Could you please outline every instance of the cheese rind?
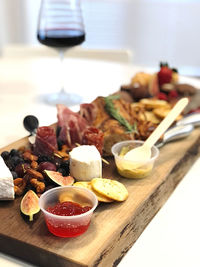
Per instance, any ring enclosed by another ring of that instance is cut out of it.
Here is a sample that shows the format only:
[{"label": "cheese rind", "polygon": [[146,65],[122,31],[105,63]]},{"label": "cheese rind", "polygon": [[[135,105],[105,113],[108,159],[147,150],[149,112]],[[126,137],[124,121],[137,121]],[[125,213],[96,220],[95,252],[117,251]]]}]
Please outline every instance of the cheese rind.
[{"label": "cheese rind", "polygon": [[70,153],[70,175],[74,177],[75,179],[79,180],[88,181],[94,178],[98,177],[102,177],[102,165],[101,156],[99,152],[95,146],[86,145],[82,145],[73,149]]},{"label": "cheese rind", "polygon": [[13,200],[14,198],[14,184],[12,175],[9,169],[6,165],[2,157],[0,155],[0,200]]}]

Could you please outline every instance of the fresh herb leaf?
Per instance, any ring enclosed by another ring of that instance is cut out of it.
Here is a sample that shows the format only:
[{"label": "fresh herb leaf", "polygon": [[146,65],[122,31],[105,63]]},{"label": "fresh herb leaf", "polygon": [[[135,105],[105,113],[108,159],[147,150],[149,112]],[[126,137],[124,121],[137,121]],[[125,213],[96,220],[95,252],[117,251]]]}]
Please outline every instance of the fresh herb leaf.
[{"label": "fresh herb leaf", "polygon": [[137,130],[137,126],[136,121],[133,126],[120,114],[118,109],[116,109],[113,103],[113,100],[118,99],[121,97],[118,95],[113,95],[111,96],[105,97],[105,108],[106,110],[109,114],[111,116],[115,119],[122,125],[126,128],[128,133],[134,132],[138,132]]}]

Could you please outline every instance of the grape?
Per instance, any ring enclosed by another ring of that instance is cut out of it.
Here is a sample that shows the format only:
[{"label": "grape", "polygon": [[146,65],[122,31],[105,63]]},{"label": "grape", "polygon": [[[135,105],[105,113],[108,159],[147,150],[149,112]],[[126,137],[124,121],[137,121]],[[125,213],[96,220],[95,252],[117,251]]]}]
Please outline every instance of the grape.
[{"label": "grape", "polygon": [[13,157],[14,156],[18,156],[19,157],[20,156],[20,152],[18,150],[14,149],[13,148],[10,152],[10,156]]},{"label": "grape", "polygon": [[15,168],[15,172],[17,173],[18,177],[22,177],[21,178],[25,175],[27,169],[30,168],[30,164],[29,163],[25,163],[21,164],[22,163],[18,164]]},{"label": "grape", "polygon": [[14,170],[17,165],[21,163],[21,164],[24,163],[24,160],[18,156],[14,156],[12,157],[11,157],[9,161],[13,169]]},{"label": "grape", "polygon": [[56,171],[60,172],[63,176],[68,176],[70,174],[63,168],[60,168]]},{"label": "grape", "polygon": [[56,171],[56,165],[50,162],[41,162],[38,167],[38,171],[40,172],[44,172],[42,171],[46,170]]},{"label": "grape", "polygon": [[47,156],[43,155],[39,155],[38,158],[38,163],[45,162],[51,162],[52,161],[52,157]]},{"label": "grape", "polygon": [[67,161],[63,161],[60,166],[60,168],[64,169],[66,172],[68,176],[69,174],[69,160],[65,160]]},{"label": "grape", "polygon": [[1,153],[1,157],[5,160],[7,160],[9,157],[9,152],[8,151],[4,151]]}]

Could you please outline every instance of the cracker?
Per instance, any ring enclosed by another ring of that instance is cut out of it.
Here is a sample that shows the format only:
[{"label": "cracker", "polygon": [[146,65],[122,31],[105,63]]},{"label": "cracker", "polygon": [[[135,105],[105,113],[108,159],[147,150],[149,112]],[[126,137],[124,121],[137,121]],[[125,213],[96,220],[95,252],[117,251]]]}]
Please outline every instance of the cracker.
[{"label": "cracker", "polygon": [[145,114],[146,120],[151,122],[155,124],[159,124],[161,120],[161,119],[156,116],[152,111],[145,111]]},{"label": "cracker", "polygon": [[101,194],[114,200],[118,201],[122,201],[126,200],[128,196],[128,192],[125,186],[121,183],[115,180],[108,179],[104,178],[93,178],[91,182],[92,188]]},{"label": "cracker", "polygon": [[106,196],[102,194],[97,191],[92,187],[91,182],[84,181],[82,182],[78,182],[74,183],[74,187],[75,186],[86,188],[92,191],[97,197],[98,201],[103,202],[109,203],[114,201],[112,200],[114,199],[109,198]]},{"label": "cracker", "polygon": [[[157,108],[153,110],[153,113],[158,117],[162,119],[163,119],[168,115],[171,110],[172,109],[161,108]],[[182,117],[182,115],[178,115],[176,119],[176,121],[181,119]]]},{"label": "cracker", "polygon": [[91,188],[91,182],[85,181],[81,181],[83,182],[77,182],[72,185],[75,186],[86,188],[90,190],[91,190],[92,186]]},{"label": "cracker", "polygon": [[147,110],[151,110],[157,108],[169,108],[170,110],[171,106],[167,101],[164,100],[152,99],[143,98],[145,99],[141,99],[139,103],[142,103],[145,107]]}]

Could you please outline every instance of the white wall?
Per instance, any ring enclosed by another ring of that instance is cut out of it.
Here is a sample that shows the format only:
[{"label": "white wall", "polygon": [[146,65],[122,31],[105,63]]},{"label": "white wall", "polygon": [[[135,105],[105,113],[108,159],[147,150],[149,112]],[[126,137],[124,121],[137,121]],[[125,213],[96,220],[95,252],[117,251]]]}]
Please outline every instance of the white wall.
[{"label": "white wall", "polygon": [[[134,52],[134,62],[137,64],[157,66],[159,61],[164,60],[168,61],[173,66],[185,68],[191,66],[197,75],[200,67],[200,56],[199,52],[200,44],[200,36],[199,32],[200,20],[200,1],[190,0],[82,0],[82,6],[87,36],[86,42],[82,46],[97,48],[131,48]],[[28,43],[37,43],[36,34],[38,11],[41,0],[1,0],[0,5],[0,15],[3,10],[3,16],[0,16],[1,27],[0,32],[1,43],[19,42]]]}]

